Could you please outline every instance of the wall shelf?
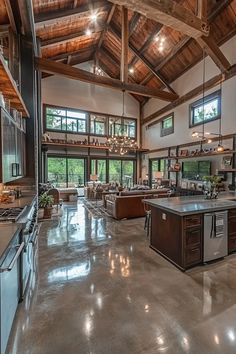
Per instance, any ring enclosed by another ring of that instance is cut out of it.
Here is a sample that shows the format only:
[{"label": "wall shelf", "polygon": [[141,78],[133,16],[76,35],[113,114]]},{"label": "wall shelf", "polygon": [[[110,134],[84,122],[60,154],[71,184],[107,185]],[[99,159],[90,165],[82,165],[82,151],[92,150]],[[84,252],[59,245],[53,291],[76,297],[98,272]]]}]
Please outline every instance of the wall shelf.
[{"label": "wall shelf", "polygon": [[29,113],[21,96],[20,92],[19,92],[15,82],[6,64],[2,55],[0,53],[0,78],[1,76],[0,85],[0,92],[2,92],[4,97],[10,100],[10,106],[14,108],[21,112],[24,117],[29,117]]},{"label": "wall shelf", "polygon": [[[227,151],[219,152],[215,152],[203,153],[196,155],[180,156],[172,156],[168,157],[168,159],[172,160],[176,159],[175,160],[187,159],[192,158],[207,157],[211,156],[226,155],[232,154],[236,153],[236,150],[225,150]],[[160,158],[162,158],[161,156]]]},{"label": "wall shelf", "polygon": [[[52,142],[42,141],[42,145],[46,146],[50,146],[67,147],[84,148],[89,148],[101,150],[109,150],[109,147],[104,145],[101,146],[89,144],[80,144],[62,143]],[[143,151],[143,149],[138,149],[135,151]]]},{"label": "wall shelf", "polygon": [[232,173],[236,172],[236,168],[231,168],[233,169],[220,169],[219,168],[218,173]]}]

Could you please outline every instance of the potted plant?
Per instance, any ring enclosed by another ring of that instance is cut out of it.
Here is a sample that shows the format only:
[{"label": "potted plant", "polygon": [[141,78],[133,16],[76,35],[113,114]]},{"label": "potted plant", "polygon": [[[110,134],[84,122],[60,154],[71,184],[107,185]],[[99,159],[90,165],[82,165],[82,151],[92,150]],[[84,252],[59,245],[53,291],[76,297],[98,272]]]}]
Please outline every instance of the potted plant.
[{"label": "potted plant", "polygon": [[221,177],[214,175],[210,175],[212,176],[204,176],[205,186],[204,190],[205,198],[208,199],[216,199],[218,196],[218,186],[221,180]]},{"label": "potted plant", "polygon": [[39,207],[44,209],[43,219],[50,219],[52,215],[52,208],[54,200],[52,196],[47,194],[47,191],[39,196]]}]

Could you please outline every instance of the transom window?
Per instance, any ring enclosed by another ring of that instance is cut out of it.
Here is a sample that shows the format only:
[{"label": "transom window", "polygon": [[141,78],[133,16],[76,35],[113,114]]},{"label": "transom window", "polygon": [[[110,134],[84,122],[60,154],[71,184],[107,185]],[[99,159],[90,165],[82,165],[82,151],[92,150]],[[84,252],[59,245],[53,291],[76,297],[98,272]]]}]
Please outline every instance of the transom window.
[{"label": "transom window", "polygon": [[174,113],[171,113],[171,114],[165,117],[161,120],[161,128],[160,133],[161,137],[174,133]]},{"label": "transom window", "polygon": [[133,138],[135,138],[136,134],[136,120],[132,119],[127,119],[111,117],[109,119],[109,135],[112,136],[120,136],[124,135]]},{"label": "transom window", "polygon": [[90,133],[96,135],[106,135],[106,121],[107,121],[106,117],[98,115],[91,114],[90,117]]},{"label": "transom window", "polygon": [[87,114],[84,112],[68,109],[61,109],[57,107],[46,106],[46,128],[47,130],[51,130],[80,133],[86,133],[87,131]]},{"label": "transom window", "polygon": [[203,103],[203,98],[195,102],[190,105],[190,127],[192,127],[203,123],[204,120],[204,122],[208,122],[213,120],[218,119],[221,117],[221,92],[220,90],[216,92],[205,97]]},{"label": "transom window", "polygon": [[90,112],[86,112],[74,109],[45,105],[45,126],[46,130],[51,131],[55,131],[75,133],[89,134],[93,135],[102,136],[112,135],[119,136],[124,135],[135,139],[137,132],[137,120],[133,118],[111,116],[104,114],[98,114]]}]

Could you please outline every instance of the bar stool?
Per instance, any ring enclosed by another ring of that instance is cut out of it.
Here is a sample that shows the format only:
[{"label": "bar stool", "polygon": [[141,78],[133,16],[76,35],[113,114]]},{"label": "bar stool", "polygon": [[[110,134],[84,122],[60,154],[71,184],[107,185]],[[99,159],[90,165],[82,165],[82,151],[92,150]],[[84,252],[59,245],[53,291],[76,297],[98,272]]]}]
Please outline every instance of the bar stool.
[{"label": "bar stool", "polygon": [[144,205],[145,217],[144,230],[146,230],[146,236],[148,239],[150,234],[151,218],[151,208],[147,203],[146,205],[145,200],[143,201]]}]

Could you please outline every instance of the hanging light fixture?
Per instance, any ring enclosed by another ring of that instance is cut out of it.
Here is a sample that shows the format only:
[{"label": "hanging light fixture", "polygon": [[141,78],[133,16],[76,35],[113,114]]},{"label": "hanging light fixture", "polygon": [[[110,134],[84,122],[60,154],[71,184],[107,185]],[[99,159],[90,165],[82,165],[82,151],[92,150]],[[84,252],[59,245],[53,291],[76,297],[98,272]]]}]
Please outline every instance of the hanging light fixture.
[{"label": "hanging light fixture", "polygon": [[[224,151],[224,147],[222,143],[222,129],[221,120],[221,116],[220,114],[219,123],[219,140],[218,145],[216,150],[218,151],[216,152],[222,152]],[[221,96],[222,98],[222,79],[221,77],[220,86]]]},{"label": "hanging light fixture", "polygon": [[[205,50],[203,48],[203,83],[202,88],[203,116],[202,131],[193,131],[192,133],[192,137],[195,138],[199,138],[200,140],[200,151],[202,151],[202,147],[203,143],[212,143],[212,139],[210,137],[206,137],[211,135],[218,136],[219,138],[218,144],[216,149],[214,149],[218,152],[223,152],[224,150],[223,144],[222,143],[221,118],[220,116],[219,123],[219,133],[215,133],[207,132],[205,130],[205,79],[206,73],[205,68],[206,70],[205,58],[206,58],[205,54]],[[221,78],[220,85],[220,89],[222,93],[222,80]]]},{"label": "hanging light fixture", "polygon": [[125,92],[123,89],[123,105],[122,109],[121,128],[120,135],[116,135],[115,129],[112,130],[112,136],[108,138],[106,144],[109,148],[109,151],[112,152],[119,153],[120,155],[124,155],[129,151],[136,151],[138,147],[136,142],[135,139],[128,137],[125,133],[124,125],[125,109]]}]

